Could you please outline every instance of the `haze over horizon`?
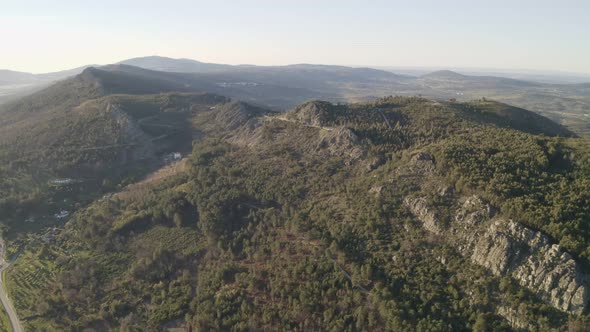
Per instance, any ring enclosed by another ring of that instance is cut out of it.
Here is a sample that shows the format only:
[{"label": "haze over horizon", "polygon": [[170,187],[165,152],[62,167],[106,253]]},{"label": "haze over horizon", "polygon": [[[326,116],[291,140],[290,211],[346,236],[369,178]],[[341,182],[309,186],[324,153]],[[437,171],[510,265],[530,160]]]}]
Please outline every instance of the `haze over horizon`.
[{"label": "haze over horizon", "polygon": [[165,3],[153,1],[127,1],[122,5],[113,0],[105,0],[99,4],[74,1],[53,2],[34,0],[4,4],[0,17],[5,24],[1,27],[5,46],[0,58],[0,68],[35,73],[58,71],[85,65],[114,63],[128,58],[152,55],[193,59],[205,62],[234,64],[279,65],[298,63],[312,63],[382,67],[488,68],[495,69],[557,71],[590,74],[590,44],[579,42],[590,36],[590,24],[586,19],[590,4],[584,1],[565,1],[558,4],[551,1],[520,1],[517,5],[504,0],[484,5],[462,0],[450,2],[420,1],[410,4],[399,1],[324,1],[320,4],[313,1],[286,1],[279,4],[268,0],[239,1],[212,4],[201,1],[172,0]]}]

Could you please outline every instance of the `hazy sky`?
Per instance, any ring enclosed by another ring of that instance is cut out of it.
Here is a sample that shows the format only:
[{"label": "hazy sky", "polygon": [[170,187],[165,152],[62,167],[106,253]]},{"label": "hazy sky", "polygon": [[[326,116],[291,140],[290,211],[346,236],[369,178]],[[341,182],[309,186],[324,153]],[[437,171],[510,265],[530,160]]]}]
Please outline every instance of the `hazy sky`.
[{"label": "hazy sky", "polygon": [[0,68],[34,72],[46,72],[71,68],[87,64],[106,64],[137,56],[154,55],[191,58],[202,61],[236,64],[242,63],[274,65],[293,63],[311,63],[382,66],[473,67],[556,70],[590,73],[590,0],[513,0],[509,1],[499,0],[365,1],[251,0],[247,1],[117,0],[72,1],[52,0],[0,0]]}]

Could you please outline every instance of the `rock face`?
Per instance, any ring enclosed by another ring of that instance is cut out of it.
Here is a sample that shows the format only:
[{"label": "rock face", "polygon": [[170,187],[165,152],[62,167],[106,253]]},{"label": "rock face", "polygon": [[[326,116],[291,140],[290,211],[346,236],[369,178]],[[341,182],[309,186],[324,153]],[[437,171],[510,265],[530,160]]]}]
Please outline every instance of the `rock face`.
[{"label": "rock face", "polygon": [[412,165],[413,171],[418,173],[431,172],[435,169],[435,161],[434,157],[427,153],[423,152],[419,152],[412,156],[411,160],[410,165]]},{"label": "rock face", "polygon": [[256,114],[256,109],[244,103],[238,102],[231,102],[219,107],[216,113],[215,118],[216,122],[223,125],[227,130],[234,130],[239,127],[246,122]]},{"label": "rock face", "polygon": [[106,107],[107,112],[111,112],[111,115],[115,120],[120,129],[122,145],[129,145],[129,147],[121,150],[119,157],[120,163],[126,163],[130,161],[133,161],[152,158],[154,155],[154,145],[151,140],[139,126],[131,119],[129,115],[122,110],[119,105],[109,103]]},{"label": "rock face", "polygon": [[333,106],[331,103],[320,101],[312,101],[301,105],[292,110],[288,111],[286,115],[287,119],[302,123],[310,126],[319,127],[325,126],[324,120],[325,114],[325,109],[329,109]]},{"label": "rock face", "polygon": [[590,302],[590,278],[583,274],[578,263],[557,244],[552,244],[549,238],[540,232],[532,230],[514,221],[494,218],[494,209],[477,197],[473,196],[464,200],[463,204],[457,209],[454,220],[447,229],[442,229],[435,210],[429,207],[425,198],[406,198],[404,202],[406,206],[422,223],[424,228],[433,233],[448,235],[457,245],[460,252],[474,263],[486,268],[498,276],[509,275],[538,296],[542,300],[563,311],[579,314],[583,312]]},{"label": "rock face", "polygon": [[230,132],[225,138],[231,143],[243,146],[253,146],[263,141],[262,129],[262,122],[258,116],[265,111],[248,103],[233,101],[214,108],[214,121],[216,125],[221,127]]},{"label": "rock face", "polygon": [[369,193],[375,195],[373,196],[378,197],[380,196],[383,189],[383,186],[379,186],[377,185],[370,188]]},{"label": "rock face", "polygon": [[581,313],[589,303],[589,283],[588,277],[582,274],[577,264],[569,254],[563,251],[559,245],[550,243],[548,238],[542,234],[529,229],[513,221],[495,220],[489,227],[482,237],[475,241],[475,246],[471,257],[472,261],[489,269],[496,275],[502,275],[509,274],[521,284],[536,293],[540,298],[561,310],[577,313]]},{"label": "rock face", "polygon": [[327,149],[331,155],[346,156],[350,162],[357,160],[363,156],[365,152],[360,143],[361,143],[358,137],[351,129],[344,127],[339,127],[332,130],[323,132],[322,131],[316,150]]},{"label": "rock face", "polygon": [[437,222],[438,218],[435,210],[428,207],[427,200],[424,198],[413,198],[407,197],[404,201],[405,206],[409,208],[416,217],[423,223],[423,227],[427,230],[433,233],[437,234],[441,234],[442,232]]}]

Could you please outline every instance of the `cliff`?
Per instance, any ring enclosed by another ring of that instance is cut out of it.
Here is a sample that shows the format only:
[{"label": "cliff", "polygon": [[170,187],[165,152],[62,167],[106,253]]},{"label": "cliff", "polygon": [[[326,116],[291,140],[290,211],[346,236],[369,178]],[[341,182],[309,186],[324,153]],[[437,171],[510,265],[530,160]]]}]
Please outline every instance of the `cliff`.
[{"label": "cliff", "polygon": [[458,205],[451,223],[445,229],[437,216],[436,209],[429,206],[425,198],[406,198],[404,204],[429,232],[444,235],[456,243],[458,251],[474,263],[484,267],[497,276],[509,275],[521,285],[527,288],[545,302],[562,311],[579,314],[587,308],[590,300],[590,278],[582,272],[580,264],[557,244],[553,244],[546,235],[528,228],[514,221],[495,217],[494,208],[476,196],[462,199],[463,203]]}]

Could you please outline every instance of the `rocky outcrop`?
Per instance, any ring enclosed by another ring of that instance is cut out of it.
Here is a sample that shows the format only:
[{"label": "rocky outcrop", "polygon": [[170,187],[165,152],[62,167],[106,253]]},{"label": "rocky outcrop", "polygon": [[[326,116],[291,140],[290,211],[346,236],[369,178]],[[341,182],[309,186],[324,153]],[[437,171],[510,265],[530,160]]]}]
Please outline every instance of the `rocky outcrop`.
[{"label": "rocky outcrop", "polygon": [[367,162],[365,168],[367,172],[370,172],[385,164],[386,160],[383,156],[376,156],[366,161]]},{"label": "rocky outcrop", "polygon": [[412,156],[410,163],[411,167],[412,167],[414,172],[419,173],[432,172],[435,168],[435,161],[434,157],[429,154],[425,152],[419,152]]},{"label": "rocky outcrop", "polygon": [[406,206],[422,223],[424,228],[433,233],[446,235],[457,244],[457,249],[474,263],[486,268],[498,276],[509,275],[544,301],[561,310],[578,314],[583,312],[590,302],[590,278],[582,272],[579,264],[557,244],[552,244],[550,239],[540,232],[532,230],[514,221],[494,218],[495,210],[478,197],[474,196],[464,200],[462,205],[457,209],[454,220],[446,229],[443,228],[434,209],[428,205],[426,198],[406,198],[404,202]]},{"label": "rocky outcrop", "polygon": [[539,329],[535,325],[530,322],[526,312],[521,312],[520,308],[513,308],[506,306],[498,306],[496,309],[496,313],[501,316],[504,317],[513,328],[520,330],[534,331]]},{"label": "rocky outcrop", "polygon": [[513,221],[495,220],[491,224],[483,236],[478,239],[474,239],[475,245],[471,257],[472,261],[489,269],[496,275],[502,275],[509,274],[523,286],[527,287],[544,300],[560,310],[577,313],[581,313],[589,303],[589,287],[590,283],[587,276],[583,275],[578,265],[570,255],[562,250],[559,245],[550,243],[549,239],[544,235],[527,228]]},{"label": "rocky outcrop", "polygon": [[383,188],[383,186],[375,185],[376,186],[371,187],[369,191],[369,193],[374,195],[376,197],[382,196],[381,195]]},{"label": "rocky outcrop", "polygon": [[397,173],[402,176],[419,177],[433,173],[436,169],[436,165],[434,157],[428,153],[424,152],[417,152],[412,154],[409,161],[405,166],[401,167],[396,170]]},{"label": "rocky outcrop", "polygon": [[226,130],[226,140],[231,143],[243,146],[254,146],[264,141],[262,129],[263,122],[260,115],[265,113],[266,111],[255,106],[242,102],[232,101],[215,107],[213,113],[215,125]]},{"label": "rocky outcrop", "polygon": [[312,101],[303,104],[299,106],[292,110],[288,111],[286,115],[286,119],[291,120],[307,125],[317,127],[322,127],[326,125],[324,118],[327,115],[325,110],[329,109],[334,106],[330,103],[321,101]]},{"label": "rocky outcrop", "polygon": [[365,153],[365,149],[361,146],[361,142],[356,134],[351,129],[344,127],[338,127],[333,130],[321,132],[320,135],[320,140],[317,146],[316,150],[327,149],[331,155],[342,156],[348,157],[350,162],[360,159]]},{"label": "rocky outcrop", "polygon": [[234,130],[242,125],[259,113],[258,109],[245,103],[239,102],[233,102],[227,103],[221,106],[219,106],[215,113],[215,121],[226,129],[229,130]]},{"label": "rocky outcrop", "polygon": [[109,112],[119,127],[121,135],[119,143],[111,146],[116,146],[120,147],[120,154],[119,159],[121,163],[152,158],[154,154],[155,149],[151,139],[137,124],[127,113],[123,111],[119,105],[108,103],[106,107],[107,112]]},{"label": "rocky outcrop", "polygon": [[461,208],[458,209],[455,214],[455,224],[464,230],[475,231],[474,227],[491,218],[495,215],[495,211],[492,207],[477,196],[473,196],[464,199]]},{"label": "rocky outcrop", "polygon": [[405,206],[422,222],[424,228],[429,231],[436,234],[441,234],[442,231],[438,223],[437,212],[433,209],[429,208],[426,198],[413,198],[407,197],[404,201]]}]

